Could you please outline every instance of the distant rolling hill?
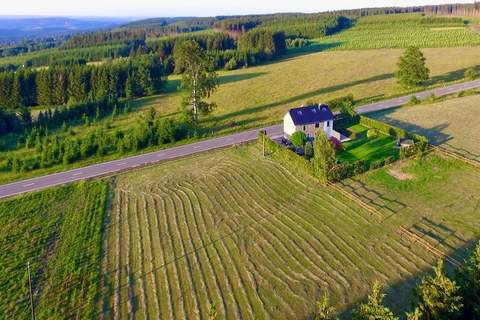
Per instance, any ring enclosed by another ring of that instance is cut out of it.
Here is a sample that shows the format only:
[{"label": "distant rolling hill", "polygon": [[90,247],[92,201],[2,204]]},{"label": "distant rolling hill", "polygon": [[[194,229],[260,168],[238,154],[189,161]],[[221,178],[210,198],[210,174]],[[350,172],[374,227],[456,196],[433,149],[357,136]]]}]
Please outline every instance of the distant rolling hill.
[{"label": "distant rolling hill", "polygon": [[57,17],[34,17],[12,16],[0,16],[0,42],[4,42],[15,41],[21,39],[28,39],[49,37],[72,34],[84,31],[89,31],[114,27],[123,24],[132,20],[127,18],[79,18]]}]

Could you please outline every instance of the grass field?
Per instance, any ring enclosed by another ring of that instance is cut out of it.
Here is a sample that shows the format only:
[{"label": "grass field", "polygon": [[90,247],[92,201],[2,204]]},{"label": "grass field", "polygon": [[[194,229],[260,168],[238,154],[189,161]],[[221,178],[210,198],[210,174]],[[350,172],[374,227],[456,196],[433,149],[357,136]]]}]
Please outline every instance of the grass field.
[{"label": "grass field", "polygon": [[432,143],[436,144],[475,160],[480,161],[480,130],[477,122],[480,117],[480,94],[471,96],[443,101],[438,103],[398,108],[393,110],[376,113],[369,116],[396,126],[401,127],[410,132],[416,132],[429,137]]},{"label": "grass field", "polygon": [[[315,300],[323,291],[329,293],[341,316],[345,318],[353,304],[362,299],[375,279],[385,284],[389,294],[387,301],[398,313],[408,305],[407,298],[419,275],[428,269],[436,259],[420,246],[411,245],[396,233],[400,224],[409,227],[425,216],[441,223],[441,217],[451,215],[451,228],[458,228],[457,235],[463,239],[471,238],[479,222],[472,221],[477,213],[473,199],[462,203],[462,211],[455,211],[460,205],[445,206],[455,195],[448,195],[440,204],[443,210],[438,213],[429,207],[433,200],[428,190],[420,191],[414,208],[405,209],[403,202],[392,200],[381,208],[384,221],[379,222],[367,212],[338,193],[311,180],[297,177],[277,164],[259,156],[260,151],[255,145],[229,149],[165,164],[120,176],[116,179],[115,196],[105,248],[103,270],[107,277],[103,290],[106,294],[99,310],[107,319],[117,319],[174,318],[201,319],[207,316],[211,307],[215,305],[220,319],[302,319],[312,311]],[[480,172],[457,164],[451,164],[452,169],[433,185],[438,192],[453,188],[452,182],[458,182],[455,175],[470,176],[467,184],[457,187],[458,193],[468,187],[468,194],[480,194]],[[451,238],[452,250],[461,255],[464,243]],[[416,190],[423,190],[425,182],[421,179]]]},{"label": "grass field", "polygon": [[382,160],[390,156],[398,158],[399,152],[396,146],[396,140],[387,135],[380,133],[378,137],[374,139],[368,139],[366,135],[367,135],[368,128],[361,125],[355,125],[347,129],[356,133],[356,138],[350,141],[343,143],[343,150],[336,155],[338,159],[343,162],[352,162],[364,160],[368,168],[373,161]]},{"label": "grass field", "polygon": [[480,213],[480,171],[460,161],[435,155],[429,157],[423,162],[412,161],[398,163],[343,182],[345,188],[361,197],[365,202],[378,208],[389,215],[392,220],[400,221],[407,228],[432,245],[460,261],[465,258],[465,251],[461,248],[471,248],[475,241],[480,238],[480,221],[478,217]]},{"label": "grass field", "polygon": [[[230,132],[279,122],[288,109],[310,101],[316,102],[324,101],[352,93],[356,99],[366,102],[406,93],[397,86],[393,75],[396,69],[396,62],[403,51],[394,49],[376,50],[329,52],[292,56],[288,59],[252,68],[220,73],[221,83],[219,90],[210,99],[218,104],[218,108],[208,117],[202,117],[202,125],[206,128],[204,132],[210,131],[214,134],[224,134]],[[427,84],[436,85],[445,82],[458,80],[463,78],[464,69],[477,65],[480,47],[466,48],[424,49],[432,75],[432,80]],[[135,126],[148,108],[152,105],[161,115],[170,116],[179,113],[180,97],[176,90],[179,83],[178,78],[172,77],[168,82],[167,92],[159,95],[137,100],[132,103],[133,113],[119,116],[106,131],[123,130]],[[16,156],[29,155],[30,151],[23,148],[17,148],[17,136],[4,136],[1,144],[6,143],[13,151],[0,153],[0,162],[5,160],[9,155]],[[0,181],[4,182],[65,169],[61,166],[27,174],[23,173],[17,174],[1,172]],[[104,122],[89,127],[81,126],[74,128],[75,134],[80,137],[98,129]],[[76,166],[99,161],[96,156],[87,162],[76,162]],[[109,159],[117,157],[113,154]]]},{"label": "grass field", "polygon": [[56,188],[0,202],[0,287],[0,307],[2,319],[30,319],[30,310],[27,263],[31,264],[36,319],[83,319],[92,318],[100,278],[99,269],[101,251],[103,222],[106,205],[107,187],[105,182],[97,181]]},{"label": "grass field", "polygon": [[357,24],[351,28],[328,37],[323,38],[315,41],[313,45],[328,50],[344,50],[367,49],[394,48],[405,48],[409,46],[416,46],[422,48],[459,47],[463,46],[467,47],[480,45],[480,35],[473,31],[474,27],[470,28],[462,23],[425,23],[428,18],[423,17],[419,14],[404,14],[400,15],[373,16],[360,18]]}]

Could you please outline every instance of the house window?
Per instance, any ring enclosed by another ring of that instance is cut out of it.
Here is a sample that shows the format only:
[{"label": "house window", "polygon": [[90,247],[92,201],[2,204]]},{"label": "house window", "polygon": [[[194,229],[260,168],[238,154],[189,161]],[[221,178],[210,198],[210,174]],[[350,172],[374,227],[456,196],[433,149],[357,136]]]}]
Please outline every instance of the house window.
[{"label": "house window", "polygon": [[303,129],[303,131],[306,131],[306,126],[304,124]]},{"label": "house window", "polygon": [[330,127],[330,121],[327,121],[327,127]]},{"label": "house window", "polygon": [[315,126],[315,128],[319,128],[320,127],[320,123],[316,123]]}]

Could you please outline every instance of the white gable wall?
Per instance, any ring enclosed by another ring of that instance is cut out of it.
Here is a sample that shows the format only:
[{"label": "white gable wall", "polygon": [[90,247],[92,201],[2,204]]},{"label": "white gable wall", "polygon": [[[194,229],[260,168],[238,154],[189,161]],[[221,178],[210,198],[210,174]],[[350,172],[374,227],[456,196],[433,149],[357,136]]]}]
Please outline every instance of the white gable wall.
[{"label": "white gable wall", "polygon": [[288,138],[294,133],[298,130],[297,129],[290,115],[290,113],[287,113],[284,117],[283,126],[284,124],[284,135],[287,139]]}]

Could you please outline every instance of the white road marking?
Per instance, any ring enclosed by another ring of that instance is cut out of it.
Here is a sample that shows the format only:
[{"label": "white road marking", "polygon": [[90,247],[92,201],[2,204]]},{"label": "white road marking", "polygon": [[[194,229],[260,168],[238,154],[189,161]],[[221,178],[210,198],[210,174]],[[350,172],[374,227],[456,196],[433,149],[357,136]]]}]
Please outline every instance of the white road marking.
[{"label": "white road marking", "polygon": [[73,176],[78,176],[82,174],[82,172],[76,172],[78,173],[74,173]]},{"label": "white road marking", "polygon": [[122,166],[127,164],[124,162],[120,163],[118,163],[117,166]]},{"label": "white road marking", "polygon": [[23,187],[29,187],[34,185],[34,183],[31,183],[23,185]]}]

